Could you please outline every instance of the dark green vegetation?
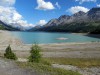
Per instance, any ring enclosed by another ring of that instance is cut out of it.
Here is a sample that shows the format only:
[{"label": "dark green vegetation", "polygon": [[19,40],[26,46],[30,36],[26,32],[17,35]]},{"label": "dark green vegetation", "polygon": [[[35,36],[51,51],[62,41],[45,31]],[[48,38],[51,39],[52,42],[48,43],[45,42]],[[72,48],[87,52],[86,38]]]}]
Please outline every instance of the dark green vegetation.
[{"label": "dark green vegetation", "polygon": [[11,27],[13,26],[8,25],[1,21],[0,22],[0,30],[4,30],[15,31],[19,31],[19,29],[17,28]]},{"label": "dark green vegetation", "polygon": [[8,59],[10,59],[17,60],[16,54],[13,53],[11,49],[10,45],[6,48],[5,52],[4,57]]},{"label": "dark green vegetation", "polygon": [[66,65],[70,65],[77,66],[82,68],[87,67],[85,68],[90,67],[96,67],[100,66],[100,59],[98,58],[99,59],[93,58],[66,58],[60,57],[62,58],[45,58],[45,60],[46,60],[53,64],[59,64]]},{"label": "dark green vegetation", "polygon": [[29,57],[29,62],[39,62],[41,58],[41,53],[40,55],[41,48],[36,44],[31,47],[31,52],[30,50],[31,55]]},{"label": "dark green vegetation", "polygon": [[100,22],[90,22],[84,23],[86,22],[78,23],[74,23],[76,22],[68,24],[67,24],[55,26],[50,26],[41,28],[36,30],[37,31],[43,31],[56,32],[70,32],[83,33],[90,33],[99,34],[100,32]]},{"label": "dark green vegetation", "polygon": [[29,62],[21,63],[23,62],[18,62],[18,65],[23,68],[27,68],[28,67],[32,68],[39,73],[41,74],[39,75],[82,75],[77,72],[70,71],[58,68],[53,68],[49,62],[45,60],[42,59],[39,63],[34,63],[36,62],[31,63],[33,62]]},{"label": "dark green vegetation", "polygon": [[0,26],[0,30],[5,30],[5,28],[1,23]]}]

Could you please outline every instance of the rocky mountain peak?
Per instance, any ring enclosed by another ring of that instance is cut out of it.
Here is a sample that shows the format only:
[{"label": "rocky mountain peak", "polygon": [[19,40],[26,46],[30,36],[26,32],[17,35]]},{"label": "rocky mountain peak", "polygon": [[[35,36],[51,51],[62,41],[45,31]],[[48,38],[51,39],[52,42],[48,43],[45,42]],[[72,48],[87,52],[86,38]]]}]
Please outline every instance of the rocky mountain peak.
[{"label": "rocky mountain peak", "polygon": [[58,21],[58,19],[52,19],[45,25],[46,27],[46,25],[51,26],[55,25]]},{"label": "rocky mountain peak", "polygon": [[69,19],[71,17],[68,15],[63,15],[59,17],[58,20],[61,21],[59,20]]},{"label": "rocky mountain peak", "polygon": [[80,11],[72,15],[75,17],[77,17],[85,15],[86,13],[82,11]]},{"label": "rocky mountain peak", "polygon": [[68,15],[63,15],[61,16],[57,19],[64,18],[71,17]]},{"label": "rocky mountain peak", "polygon": [[[66,32],[64,31],[69,32],[83,32],[96,33],[100,33],[100,25],[99,27],[100,23],[100,8],[93,8],[91,9],[86,13],[82,11],[80,11],[70,16],[68,15],[64,15],[60,16],[58,19],[52,19],[45,25],[41,27],[39,27],[41,28],[37,30],[50,31],[62,31]],[[96,28],[93,28],[94,27]]]},{"label": "rocky mountain peak", "polygon": [[100,7],[98,8],[93,8],[88,11],[87,16],[92,20],[100,20]]},{"label": "rocky mountain peak", "polygon": [[99,13],[100,15],[100,8],[91,8],[93,9],[89,10],[88,15],[93,15],[91,14]]}]

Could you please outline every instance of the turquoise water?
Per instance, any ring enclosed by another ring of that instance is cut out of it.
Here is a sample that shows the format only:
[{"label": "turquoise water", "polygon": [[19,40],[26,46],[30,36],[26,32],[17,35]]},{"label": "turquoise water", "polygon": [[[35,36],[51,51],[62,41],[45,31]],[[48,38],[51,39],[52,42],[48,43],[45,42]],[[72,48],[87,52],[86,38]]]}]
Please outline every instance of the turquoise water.
[{"label": "turquoise water", "polygon": [[[56,33],[42,32],[12,32],[12,35],[23,41],[25,44],[32,44],[36,42],[36,43],[41,44],[56,43],[60,43],[75,42],[89,42],[100,41],[100,39],[99,38],[95,38],[82,35],[78,34],[64,33]],[[63,38],[61,37],[65,38],[69,38],[65,40],[59,40],[56,38]]]}]

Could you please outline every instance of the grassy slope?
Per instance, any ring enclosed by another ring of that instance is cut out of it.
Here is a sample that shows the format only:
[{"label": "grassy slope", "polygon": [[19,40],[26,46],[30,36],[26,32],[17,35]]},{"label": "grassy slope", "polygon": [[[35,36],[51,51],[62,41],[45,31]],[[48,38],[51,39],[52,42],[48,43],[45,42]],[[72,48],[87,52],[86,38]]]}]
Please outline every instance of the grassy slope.
[{"label": "grassy slope", "polygon": [[92,58],[64,58],[60,57],[62,58],[43,58],[41,62],[39,63],[32,63],[28,62],[24,63],[18,62],[18,65],[21,67],[25,68],[30,67],[34,69],[38,72],[42,74],[43,75],[81,75],[77,72],[69,71],[63,69],[55,68],[52,67],[51,64],[58,64],[67,65],[71,65],[76,66],[82,68],[97,67],[99,67],[100,65],[100,59]]},{"label": "grassy slope", "polygon": [[70,65],[77,66],[82,68],[87,67],[96,67],[100,66],[100,59],[92,58],[64,58],[60,57],[62,58],[44,58],[47,60],[52,63],[66,65]]},{"label": "grassy slope", "polygon": [[82,75],[77,72],[69,71],[63,69],[57,68],[53,68],[50,63],[46,60],[47,61],[43,60],[39,63],[32,63],[28,62],[24,63],[18,62],[18,65],[23,68],[25,68],[29,67],[34,69],[42,75]]}]

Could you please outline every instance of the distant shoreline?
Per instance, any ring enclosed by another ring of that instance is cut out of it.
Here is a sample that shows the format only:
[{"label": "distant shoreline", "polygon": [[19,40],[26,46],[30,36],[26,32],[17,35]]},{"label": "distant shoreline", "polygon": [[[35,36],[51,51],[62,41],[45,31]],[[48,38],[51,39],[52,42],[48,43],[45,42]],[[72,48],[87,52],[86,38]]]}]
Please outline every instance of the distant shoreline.
[{"label": "distant shoreline", "polygon": [[[43,57],[59,57],[74,58],[100,58],[100,42],[80,42],[82,43],[76,42],[72,42],[68,43],[60,43],[44,44],[37,44],[42,48],[42,52],[41,52],[43,55]],[[13,37],[9,31],[0,31],[0,52],[1,56],[2,56],[5,50],[10,43],[12,50],[16,53],[19,58],[24,58],[28,56],[29,56],[29,52],[31,47],[32,47],[32,44],[26,44],[22,43],[18,38],[17,40],[14,36]]]},{"label": "distant shoreline", "polygon": [[[24,45],[32,45],[32,44],[25,44],[25,43],[23,43],[21,40],[13,36],[12,35],[10,32],[12,32],[12,31],[0,30],[0,38],[1,40],[0,41],[1,43],[0,44],[4,45],[3,44],[5,45],[5,44],[12,44],[13,45],[13,44],[22,45],[24,44]],[[93,41],[93,42],[66,42],[66,43],[46,43],[50,45],[51,44],[54,45],[54,44],[86,44],[86,43],[99,43],[98,41]],[[89,37],[100,38],[100,34],[87,34],[87,33],[71,33],[71,34],[79,34],[79,35],[89,36]],[[66,38],[61,38],[61,41],[63,39],[65,40]],[[39,44],[39,45],[45,45],[45,44]],[[5,41],[2,43],[3,40]],[[59,38],[57,38],[59,40]],[[16,31],[13,31],[16,32]],[[37,43],[38,44],[38,43]]]},{"label": "distant shoreline", "polygon": [[[11,32],[10,34],[11,31],[8,31],[0,30],[0,45],[9,45],[10,44],[14,46],[24,46],[22,45],[26,46],[25,45],[29,46],[33,44],[26,44],[21,41],[22,40],[15,38],[17,37],[12,36]],[[67,45],[70,44],[68,45],[79,44],[85,44],[96,43],[100,43],[100,42],[96,41],[98,42],[73,42],[59,43],[55,43],[41,44],[38,45]],[[73,33],[71,34],[75,34],[77,33]],[[81,35],[85,35],[86,34],[83,34]],[[87,36],[88,35],[86,35],[86,36]],[[99,36],[100,36],[100,35],[99,34]],[[37,42],[37,44],[38,44],[38,43]]]}]

